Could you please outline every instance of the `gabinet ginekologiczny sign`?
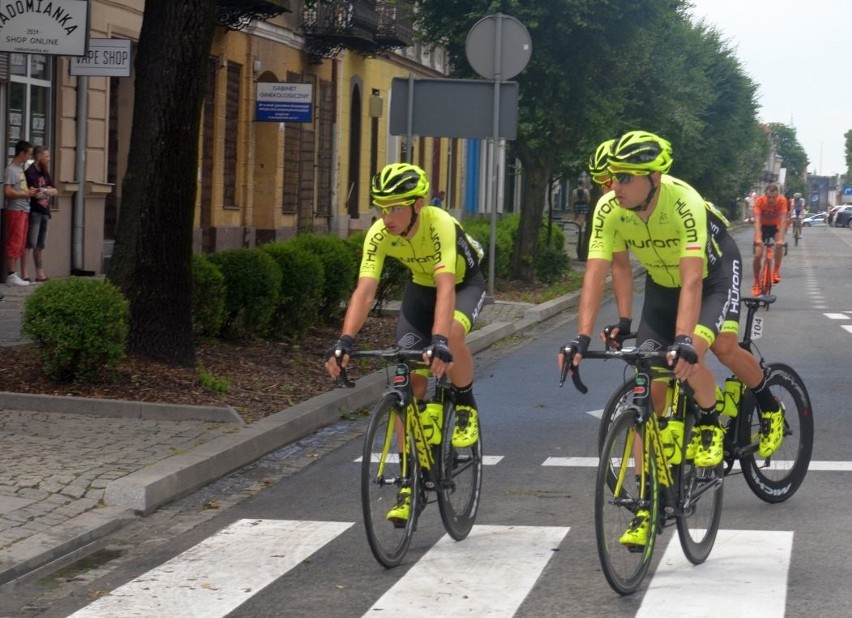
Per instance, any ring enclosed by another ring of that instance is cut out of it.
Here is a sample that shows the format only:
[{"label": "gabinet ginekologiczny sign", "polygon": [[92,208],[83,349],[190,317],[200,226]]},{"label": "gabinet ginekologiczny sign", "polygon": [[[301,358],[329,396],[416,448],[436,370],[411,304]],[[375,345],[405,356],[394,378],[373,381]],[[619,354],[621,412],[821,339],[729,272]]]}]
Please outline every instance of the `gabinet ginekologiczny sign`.
[{"label": "gabinet ginekologiczny sign", "polygon": [[312,84],[306,83],[257,82],[256,87],[256,109],[255,120],[261,122],[312,122],[313,94]]},{"label": "gabinet ginekologiczny sign", "polygon": [[0,0],[0,52],[45,54],[50,55],[79,56],[85,55],[89,21],[89,0]]}]

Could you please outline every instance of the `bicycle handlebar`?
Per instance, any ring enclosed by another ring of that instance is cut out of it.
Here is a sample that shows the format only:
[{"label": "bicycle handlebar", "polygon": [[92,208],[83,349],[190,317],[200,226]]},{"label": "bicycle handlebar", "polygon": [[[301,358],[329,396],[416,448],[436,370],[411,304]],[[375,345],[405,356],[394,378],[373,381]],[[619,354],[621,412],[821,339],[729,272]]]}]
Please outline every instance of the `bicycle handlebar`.
[{"label": "bicycle handlebar", "polygon": [[[397,347],[383,349],[361,350],[354,351],[349,354],[350,359],[361,358],[380,358],[386,361],[409,362],[415,360],[421,360],[419,364],[425,367],[425,363],[422,363],[422,356],[427,351],[424,349],[404,349]],[[335,387],[355,388],[356,383],[348,377],[347,368],[341,366],[341,373],[334,382]]]},{"label": "bicycle handlebar", "polygon": [[[624,348],[617,350],[612,349],[599,351],[595,350],[589,350],[583,355],[583,359],[619,359],[629,364],[634,365],[644,361],[667,360],[668,350],[649,351],[633,347],[631,348]],[[582,381],[579,374],[579,366],[571,367],[572,381],[575,387],[580,393],[585,394],[588,392],[588,388]],[[566,358],[562,368],[560,383],[560,387],[562,387],[569,370],[570,359]]]}]

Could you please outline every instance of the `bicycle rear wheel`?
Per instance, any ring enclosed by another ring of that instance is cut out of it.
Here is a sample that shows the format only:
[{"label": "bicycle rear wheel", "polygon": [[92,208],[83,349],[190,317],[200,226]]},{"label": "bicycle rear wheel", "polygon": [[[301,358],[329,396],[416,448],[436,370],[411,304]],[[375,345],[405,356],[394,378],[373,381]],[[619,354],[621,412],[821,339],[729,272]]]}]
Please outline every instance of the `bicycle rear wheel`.
[{"label": "bicycle rear wheel", "polygon": [[[400,564],[411,542],[420,508],[420,466],[413,437],[409,433],[406,447],[405,414],[396,395],[388,394],[383,397],[375,408],[365,436],[361,472],[361,493],[363,517],[369,545],[376,560],[389,569]],[[408,518],[404,523],[394,523],[388,520],[388,513],[395,506],[403,488],[410,490],[410,504]]]},{"label": "bicycle rear wheel", "polygon": [[[631,594],[637,590],[650,566],[655,544],[659,504],[658,485],[655,456],[641,457],[647,424],[637,424],[634,413],[619,414],[613,421],[600,456],[596,480],[595,501],[595,526],[598,554],[605,577],[615,591],[623,595]],[[640,509],[648,511],[650,524],[646,542],[643,547],[621,544],[621,538]],[[641,474],[643,458],[647,469],[643,480]]]},{"label": "bicycle rear wheel", "polygon": [[[770,261],[765,259],[762,266],[760,283],[761,291],[761,295],[766,296],[770,295],[773,283],[772,278],[772,269]],[[764,250],[774,250],[774,247],[770,248],[766,247]],[[769,310],[769,306],[767,304],[767,310]]]},{"label": "bicycle rear wheel", "polygon": [[444,422],[441,439],[439,464],[440,476],[440,486],[438,494],[438,504],[445,530],[454,540],[462,540],[468,535],[475,521],[480,499],[483,467],[482,434],[481,415],[479,422],[479,438],[475,444],[464,448],[457,448],[452,445],[452,437],[456,419],[456,407],[447,401],[444,406]]},{"label": "bicycle rear wheel", "polygon": [[[784,409],[784,438],[780,447],[768,458],[764,459],[755,451],[741,458],[740,462],[746,482],[756,496],[769,503],[783,502],[795,494],[806,476],[812,454],[814,431],[811,403],[807,390],[800,376],[788,365],[770,362],[767,366],[767,381],[772,393]],[[747,391],[740,411],[745,417],[742,422],[748,423],[740,429],[755,442],[759,439],[760,421],[760,411],[753,394]]]},{"label": "bicycle rear wheel", "polygon": [[[681,546],[687,559],[694,564],[700,564],[706,560],[713,547],[720,523],[722,509],[724,468],[722,463],[714,468],[696,468],[690,460],[685,460],[678,466],[673,466],[676,481],[677,509],[676,523]],[[695,419],[690,413],[685,420],[683,452],[685,453],[691,438]]]},{"label": "bicycle rear wheel", "polygon": [[607,402],[603,410],[600,421],[598,433],[598,452],[601,453],[608,433],[611,427],[613,420],[633,403],[633,394],[635,387],[635,381],[630,379],[619,387],[611,396]]}]

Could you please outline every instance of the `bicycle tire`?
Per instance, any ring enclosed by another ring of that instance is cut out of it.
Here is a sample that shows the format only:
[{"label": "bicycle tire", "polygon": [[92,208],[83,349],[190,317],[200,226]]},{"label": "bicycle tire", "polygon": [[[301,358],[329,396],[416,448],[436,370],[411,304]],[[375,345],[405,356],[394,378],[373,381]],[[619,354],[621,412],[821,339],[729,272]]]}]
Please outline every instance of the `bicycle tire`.
[{"label": "bicycle tire", "polygon": [[[361,485],[362,513],[369,546],[376,560],[388,569],[399,565],[405,556],[413,536],[420,507],[421,493],[420,488],[421,470],[418,458],[404,455],[417,453],[413,435],[403,430],[405,414],[396,395],[387,393],[376,405],[366,432],[362,454]],[[396,505],[398,492],[404,485],[411,488],[411,500],[408,519],[401,528],[387,519],[388,511]],[[407,476],[403,476],[403,457],[407,458]],[[403,447],[407,433],[408,447]]]},{"label": "bicycle tire", "polygon": [[[761,271],[761,281],[760,279],[761,295],[768,296],[770,295],[773,283],[772,278],[772,269],[769,260],[765,259]],[[765,250],[774,250],[774,247],[770,248],[766,248]],[[767,305],[767,312],[769,309],[769,305]]]},{"label": "bicycle tire", "polygon": [[438,493],[438,505],[445,531],[454,539],[460,541],[467,537],[475,522],[480,500],[483,471],[482,429],[481,416],[479,420],[479,440],[469,447],[457,448],[452,445],[452,438],[456,417],[455,405],[445,401],[444,410],[444,422],[441,441],[439,461],[440,485]]},{"label": "bicycle tire", "polygon": [[[814,424],[810,397],[803,381],[794,369],[783,363],[768,363],[767,368],[767,382],[773,395],[783,404],[785,412],[785,437],[778,450],[765,460],[756,452],[741,458],[740,462],[746,482],[756,496],[768,503],[777,503],[785,501],[795,494],[803,482],[808,470],[813,450]],[[753,436],[760,430],[759,409],[755,397],[747,390],[739,413],[747,424],[741,431],[747,431],[742,435]]]},{"label": "bicycle tire", "polygon": [[622,384],[610,397],[605,406],[601,415],[598,431],[598,453],[601,453],[609,430],[613,421],[619,414],[633,404],[633,394],[635,386],[635,381],[631,379]]},{"label": "bicycle tire", "polygon": [[[701,564],[706,560],[713,548],[720,523],[722,510],[724,469],[721,463],[714,468],[696,468],[690,460],[685,459],[679,466],[673,466],[676,483],[677,508],[676,523],[681,546],[686,557],[693,565]],[[684,442],[682,447],[684,454],[691,439],[695,419],[693,415],[687,414],[684,424]]]},{"label": "bicycle tire", "polygon": [[[647,473],[645,477],[646,487],[643,492],[634,457],[635,444],[644,444],[644,437],[647,425],[637,423],[635,414],[619,414],[613,421],[601,454],[596,477],[595,500],[595,529],[597,548],[602,569],[609,585],[619,594],[628,595],[637,590],[650,567],[655,546],[660,503],[656,470],[656,457],[647,455],[648,449],[643,452]],[[627,529],[639,509],[647,509],[650,514],[650,527],[644,547],[627,546],[620,542],[620,537]]]}]

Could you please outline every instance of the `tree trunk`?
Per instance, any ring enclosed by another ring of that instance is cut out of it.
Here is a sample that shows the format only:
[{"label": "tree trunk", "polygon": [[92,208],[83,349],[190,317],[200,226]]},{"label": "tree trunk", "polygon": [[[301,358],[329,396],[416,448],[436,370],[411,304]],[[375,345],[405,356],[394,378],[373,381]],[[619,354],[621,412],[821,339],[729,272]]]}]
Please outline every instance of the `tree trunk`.
[{"label": "tree trunk", "polygon": [[516,237],[515,246],[510,265],[511,278],[530,282],[534,281],[534,269],[533,258],[538,252],[539,230],[542,224],[544,203],[551,171],[548,167],[525,162],[522,158],[523,166],[522,170],[523,188],[522,207],[518,232]]},{"label": "tree trunk", "polygon": [[108,278],[120,288],[130,302],[131,320],[128,348],[130,354],[187,366],[195,364],[195,353],[192,330],[191,270],[193,223],[196,196],[199,124],[217,5],[215,0],[147,0],[135,66],[135,93],[132,131],[114,254]]}]

